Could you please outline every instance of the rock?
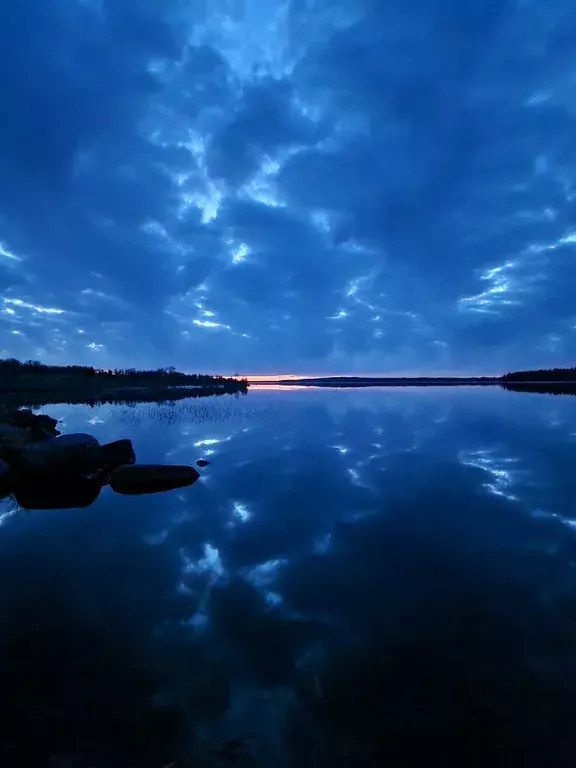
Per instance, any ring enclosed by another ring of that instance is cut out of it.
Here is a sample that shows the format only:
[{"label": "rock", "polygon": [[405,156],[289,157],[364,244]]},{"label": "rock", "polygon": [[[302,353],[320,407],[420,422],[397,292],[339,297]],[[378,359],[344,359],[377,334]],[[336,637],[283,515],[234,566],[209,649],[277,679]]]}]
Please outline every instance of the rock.
[{"label": "rock", "polygon": [[195,467],[187,466],[143,465],[132,465],[128,466],[122,466],[113,471],[110,477],[110,487],[118,493],[134,495],[161,492],[192,485],[200,476]]},{"label": "rock", "polygon": [[60,435],[60,431],[56,428],[57,420],[47,415],[43,414],[40,414],[35,416],[34,422],[32,426],[39,428],[44,429],[51,434],[56,435],[54,436]]},{"label": "rock", "polygon": [[207,460],[203,459],[200,459],[196,461],[197,466],[201,467],[205,467],[209,465],[210,465],[211,462]]},{"label": "rock", "polygon": [[27,427],[24,429],[23,442],[25,444],[36,443],[41,442],[52,439],[54,435],[47,432],[44,428],[36,427]]},{"label": "rock", "polygon": [[57,420],[45,414],[34,414],[30,409],[17,409],[8,414],[8,419],[11,424],[23,428],[29,427],[43,429],[50,435],[53,436],[60,434],[56,428]]},{"label": "rock", "polygon": [[90,434],[80,433],[73,433],[71,434],[61,435],[51,440],[51,446],[58,446],[59,449],[63,447],[78,448],[94,446],[99,446],[99,441]]},{"label": "rock", "polygon": [[4,498],[11,492],[12,488],[13,480],[13,476],[12,471],[9,465],[4,461],[0,459],[0,499]]},{"label": "rock", "polygon": [[4,424],[0,424],[0,457],[9,457],[13,452],[21,449],[24,441],[24,430],[21,429],[13,425]]},{"label": "rock", "polygon": [[103,485],[98,479],[78,477],[57,478],[46,476],[33,482],[24,476],[14,487],[14,496],[19,505],[25,509],[59,509],[82,508],[89,506],[97,499]]},{"label": "rock", "polygon": [[128,439],[122,439],[101,446],[100,451],[103,464],[109,467],[117,467],[121,465],[130,465],[135,463],[136,459],[135,453],[133,449],[132,442]]},{"label": "rock", "polygon": [[8,418],[13,425],[23,428],[31,426],[34,419],[35,418],[33,412],[29,409],[15,409],[8,414]]},{"label": "rock", "polygon": [[69,472],[79,474],[92,471],[101,464],[100,446],[95,438],[87,434],[69,434],[54,438],[44,442],[27,445],[20,453],[17,460],[17,466],[20,472],[36,473]]},{"label": "rock", "polygon": [[249,745],[247,741],[239,738],[233,738],[226,742],[219,748],[214,750],[216,754],[220,755],[224,760],[232,764],[242,762],[243,758],[248,755],[249,757],[249,762],[253,762],[249,755]]}]

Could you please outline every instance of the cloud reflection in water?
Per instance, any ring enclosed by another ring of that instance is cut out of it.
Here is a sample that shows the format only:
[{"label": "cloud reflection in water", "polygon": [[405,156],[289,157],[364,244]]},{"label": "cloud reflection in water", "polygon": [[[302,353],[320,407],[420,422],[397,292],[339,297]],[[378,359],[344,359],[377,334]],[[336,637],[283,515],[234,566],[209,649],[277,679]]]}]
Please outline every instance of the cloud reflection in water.
[{"label": "cloud reflection in water", "polygon": [[[0,578],[20,586],[20,605],[38,605],[51,573],[49,611],[67,611],[67,632],[83,622],[89,627],[106,627],[152,680],[156,698],[185,713],[186,725],[209,742],[242,736],[251,717],[258,755],[275,748],[293,766],[314,758],[318,766],[346,765],[361,755],[396,765],[410,765],[423,745],[434,759],[446,754],[482,766],[490,755],[530,766],[532,754],[548,754],[552,742],[561,762],[576,746],[565,716],[576,697],[573,679],[576,590],[576,531],[573,526],[576,399],[524,398],[498,390],[411,391],[310,392],[303,398],[288,392],[253,392],[238,405],[247,413],[231,420],[190,421],[177,405],[163,421],[149,406],[139,407],[131,436],[138,454],[160,463],[176,446],[193,461],[206,440],[219,440],[209,479],[179,493],[127,503],[105,492],[90,511],[9,518],[0,529]],[[121,409],[92,410],[79,407],[64,414],[69,430],[85,424],[88,412],[100,439],[114,439],[127,425]],[[1,649],[9,659],[7,642],[20,638],[24,627],[7,595],[0,599]],[[7,695],[18,700],[34,694],[1,663]],[[51,622],[47,608],[36,611],[33,625],[48,648]],[[110,732],[112,712],[103,706],[96,711],[103,735]],[[280,718],[258,719],[264,696]],[[74,653],[92,659],[95,649],[87,642]],[[475,723],[475,755],[469,751],[469,722]],[[0,729],[15,726],[9,715]]]}]

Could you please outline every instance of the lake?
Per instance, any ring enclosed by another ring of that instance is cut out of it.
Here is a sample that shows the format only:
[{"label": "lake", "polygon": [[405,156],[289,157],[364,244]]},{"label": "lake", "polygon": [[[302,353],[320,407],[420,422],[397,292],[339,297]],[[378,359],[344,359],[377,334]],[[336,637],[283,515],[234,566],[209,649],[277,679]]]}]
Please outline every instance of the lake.
[{"label": "lake", "polygon": [[211,462],[196,485],[183,490],[141,497],[119,496],[106,487],[93,505],[84,509],[23,512],[8,500],[0,503],[0,765],[60,768],[153,768],[224,765],[306,767],[440,765],[452,759],[466,766],[572,766],[576,740],[576,398],[509,392],[496,388],[328,390],[251,389],[247,396],[210,398],[167,405],[48,406],[42,410],[60,419],[62,432],[90,432],[102,442],[131,437],[139,462],[193,463],[201,457]]}]

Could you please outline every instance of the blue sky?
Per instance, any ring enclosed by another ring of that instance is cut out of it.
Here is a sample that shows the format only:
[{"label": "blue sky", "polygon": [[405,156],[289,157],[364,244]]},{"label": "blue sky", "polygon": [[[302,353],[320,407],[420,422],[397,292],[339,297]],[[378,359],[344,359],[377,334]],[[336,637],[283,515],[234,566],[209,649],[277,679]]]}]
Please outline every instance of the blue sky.
[{"label": "blue sky", "polygon": [[576,317],[574,298],[576,230],[575,144],[576,10],[569,0],[215,0],[3,0],[0,31],[0,355],[62,363],[150,366],[234,373],[496,373],[522,366],[574,364]]}]

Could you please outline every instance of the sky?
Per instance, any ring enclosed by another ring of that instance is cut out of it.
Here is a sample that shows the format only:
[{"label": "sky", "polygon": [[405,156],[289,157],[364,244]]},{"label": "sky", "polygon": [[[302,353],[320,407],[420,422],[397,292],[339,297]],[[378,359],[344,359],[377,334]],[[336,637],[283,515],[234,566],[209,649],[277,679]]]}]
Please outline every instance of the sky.
[{"label": "sky", "polygon": [[520,368],[573,365],[576,357],[575,249],[576,7],[568,0],[94,0],[2,0],[0,28],[0,356],[107,367],[176,367],[181,370],[249,374],[492,374]]}]

